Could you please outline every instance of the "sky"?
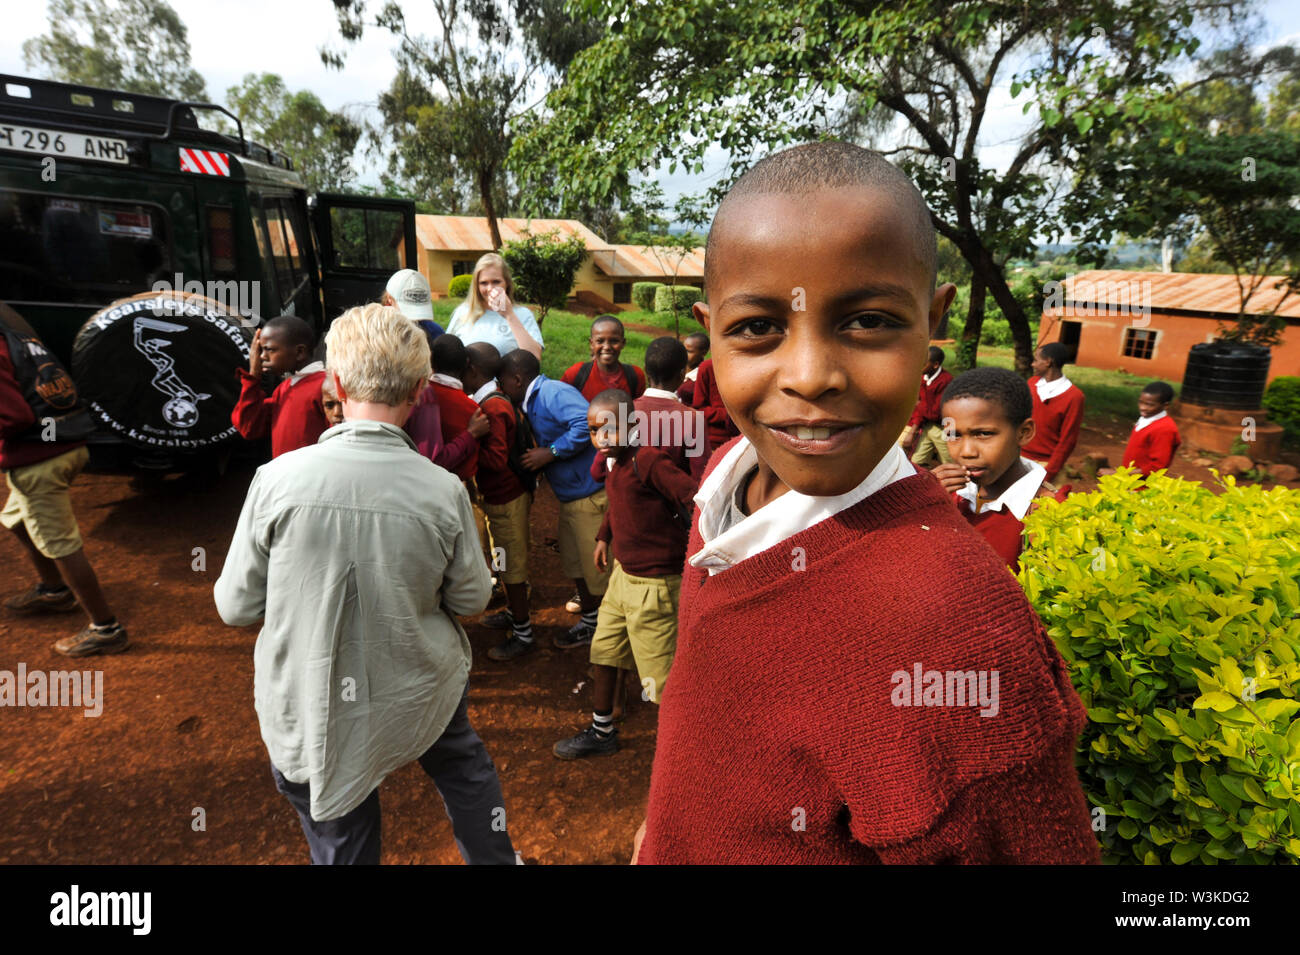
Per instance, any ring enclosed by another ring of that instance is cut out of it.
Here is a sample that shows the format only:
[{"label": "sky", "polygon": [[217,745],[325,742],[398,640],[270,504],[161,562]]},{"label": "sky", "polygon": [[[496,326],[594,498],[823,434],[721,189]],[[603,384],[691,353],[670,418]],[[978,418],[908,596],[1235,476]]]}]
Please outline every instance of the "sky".
[{"label": "sky", "polygon": [[[370,27],[360,42],[348,47],[345,70],[326,69],[319,57],[320,47],[343,48],[331,0],[220,0],[170,0],[188,29],[194,67],[204,76],[210,96],[224,104],[226,90],[250,72],[274,72],[282,76],[290,90],[310,89],[331,109],[372,106],[392,78],[394,39],[386,32]],[[997,169],[1004,168],[1015,151],[1023,116],[1005,85],[994,91],[980,141],[980,161]],[[6,28],[0,36],[0,72],[28,76],[21,50],[23,40],[45,33],[48,26],[43,2],[8,3],[5,12]],[[682,194],[699,193],[715,183],[725,170],[728,155],[715,144],[705,154],[703,174],[696,176],[680,169],[669,175],[666,165],[647,178],[659,182],[670,205]],[[1261,45],[1300,41],[1300,4],[1292,0],[1268,0],[1260,6],[1268,27],[1259,38]],[[436,35],[436,23],[430,3],[405,1],[402,5],[413,31]],[[361,181],[377,183],[376,164],[363,162],[358,151]],[[377,8],[380,0],[370,0],[369,7]]]}]

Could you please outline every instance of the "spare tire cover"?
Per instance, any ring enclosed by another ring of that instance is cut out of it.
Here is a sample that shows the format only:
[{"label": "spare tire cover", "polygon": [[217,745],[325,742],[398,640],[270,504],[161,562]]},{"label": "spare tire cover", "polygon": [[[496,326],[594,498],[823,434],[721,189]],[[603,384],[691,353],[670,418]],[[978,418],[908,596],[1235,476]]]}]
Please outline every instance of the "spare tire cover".
[{"label": "spare tire cover", "polygon": [[76,336],[72,352],[72,374],[84,401],[100,428],[142,448],[191,450],[214,446],[237,436],[230,417],[241,388],[237,368],[247,366],[256,316],[242,319],[211,298],[170,292],[145,293],[115,302],[88,319]]}]

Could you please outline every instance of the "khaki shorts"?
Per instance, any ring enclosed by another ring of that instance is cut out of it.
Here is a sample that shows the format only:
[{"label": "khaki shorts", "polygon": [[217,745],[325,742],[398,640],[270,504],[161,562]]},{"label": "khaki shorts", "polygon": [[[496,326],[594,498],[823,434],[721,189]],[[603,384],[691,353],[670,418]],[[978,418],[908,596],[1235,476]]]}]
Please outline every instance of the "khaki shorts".
[{"label": "khaki shorts", "polygon": [[926,465],[933,456],[937,456],[941,463],[951,463],[952,459],[948,451],[947,442],[943,439],[944,429],[941,424],[932,423],[921,429],[916,451],[911,458],[912,462],[918,465]]},{"label": "khaki shorts", "polygon": [[11,529],[22,523],[37,550],[46,557],[55,560],[70,556],[80,550],[83,544],[71,503],[69,486],[90,459],[88,449],[83,446],[35,464],[12,469],[5,474],[10,493],[0,516],[0,524]]},{"label": "khaki shorts", "polygon": [[658,703],[675,656],[681,575],[662,577],[640,577],[627,574],[617,562],[613,561],[613,570],[599,611],[597,624],[590,648],[590,661],[594,664],[637,670],[645,698]]},{"label": "khaki shorts", "polygon": [[530,542],[530,513],[532,502],[532,493],[523,493],[514,499],[504,504],[495,505],[484,502],[481,507],[486,517],[493,552],[500,548],[502,552],[493,554],[493,559],[490,563],[494,574],[505,584],[520,584],[528,581],[528,554]]},{"label": "khaki shorts", "polygon": [[564,576],[574,579],[583,578],[592,596],[605,593],[609,580],[609,570],[599,571],[596,567],[593,554],[597,533],[603,520],[607,504],[606,492],[603,488],[588,497],[559,503],[559,547]]}]

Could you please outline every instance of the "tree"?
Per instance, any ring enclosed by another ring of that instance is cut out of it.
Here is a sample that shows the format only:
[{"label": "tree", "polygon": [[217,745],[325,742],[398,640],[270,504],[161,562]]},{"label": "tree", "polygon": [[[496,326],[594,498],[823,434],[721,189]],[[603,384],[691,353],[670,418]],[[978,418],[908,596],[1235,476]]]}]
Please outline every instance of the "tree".
[{"label": "tree", "polygon": [[524,238],[506,243],[501,253],[509,268],[521,300],[538,306],[537,322],[540,328],[550,308],[563,307],[573,286],[576,274],[587,254],[586,243],[576,232],[561,240],[558,229],[535,235],[528,232]]},{"label": "tree", "polygon": [[[1033,349],[1026,313],[1011,291],[1003,268],[1008,259],[1030,253],[1037,235],[1058,234],[1068,225],[1056,216],[1061,164],[1083,161],[1135,116],[1162,114],[1175,61],[1196,51],[1201,21],[1237,19],[1249,4],[1224,5],[1216,0],[1054,0],[1036,3],[986,2],[759,0],[733,5],[697,0],[668,4],[631,4],[624,0],[583,0],[582,11],[611,24],[607,35],[573,59],[565,83],[548,97],[549,118],[518,138],[511,160],[522,176],[549,177],[554,186],[528,196],[534,204],[563,189],[602,196],[627,169],[647,170],[664,161],[701,173],[704,151],[716,142],[734,157],[730,173],[709,194],[714,203],[760,152],[788,142],[817,139],[873,121],[876,128],[902,126],[890,151],[915,178],[931,206],[935,228],[955,245],[972,268],[971,309],[963,335],[971,352],[978,341],[986,287],[1012,326],[1018,370],[1027,374]],[[980,135],[994,90],[1006,85],[1025,105],[1027,127],[1005,172],[989,169],[979,158]]]},{"label": "tree", "polygon": [[23,58],[28,69],[39,70],[58,81],[103,88],[169,97],[194,102],[206,102],[208,98],[203,78],[192,66],[186,28],[175,10],[164,0],[121,0],[112,6],[104,0],[48,0],[49,34],[24,41]]},{"label": "tree", "polygon": [[348,186],[357,175],[351,160],[362,130],[360,125],[342,114],[329,111],[314,94],[306,90],[290,93],[279,76],[271,73],[251,74],[245,76],[240,85],[230,88],[226,95],[228,107],[244,124],[246,134],[289,156],[302,176],[309,192],[336,191]]}]

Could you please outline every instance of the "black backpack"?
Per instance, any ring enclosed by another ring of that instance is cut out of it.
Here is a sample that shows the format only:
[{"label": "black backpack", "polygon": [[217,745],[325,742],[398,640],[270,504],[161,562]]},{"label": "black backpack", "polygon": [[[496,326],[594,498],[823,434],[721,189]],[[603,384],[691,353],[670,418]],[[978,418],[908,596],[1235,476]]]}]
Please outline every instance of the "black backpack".
[{"label": "black backpack", "polygon": [[516,425],[514,440],[508,454],[508,467],[519,479],[527,491],[532,492],[536,488],[538,472],[525,468],[522,464],[522,455],[536,446],[534,434],[527,419],[504,392],[497,390],[486,396],[481,404],[494,397],[502,398],[510,404],[514,414]]},{"label": "black backpack", "polygon": [[[624,365],[620,361],[619,367],[629,386],[629,391],[633,399],[640,397],[643,392],[640,381],[633,367]],[[576,389],[581,392],[589,379],[594,366],[594,361],[588,361],[582,364],[573,384]]]},{"label": "black backpack", "polygon": [[[70,375],[29,328],[19,330],[12,327],[9,322],[0,319],[0,329],[3,333],[19,389],[37,419],[28,430],[16,436],[16,440],[27,442],[84,442],[95,430],[95,424],[89,413],[79,401],[76,387]],[[53,428],[52,437],[48,429],[51,424]]]}]

